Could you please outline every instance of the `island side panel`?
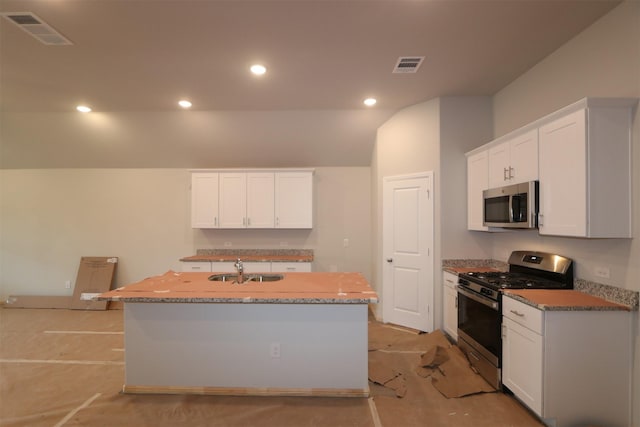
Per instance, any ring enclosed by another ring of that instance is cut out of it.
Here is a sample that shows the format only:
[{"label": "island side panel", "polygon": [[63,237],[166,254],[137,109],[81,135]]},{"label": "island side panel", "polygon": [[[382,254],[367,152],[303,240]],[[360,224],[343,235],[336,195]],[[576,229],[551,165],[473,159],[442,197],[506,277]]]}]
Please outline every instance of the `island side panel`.
[{"label": "island side panel", "polygon": [[[368,392],[367,304],[201,304],[179,303],[125,303],[125,390],[138,388],[149,390],[176,389],[221,388],[246,389],[247,393],[263,388],[286,390],[314,389],[323,390],[358,390]],[[279,345],[280,357],[273,357],[272,345]]]}]

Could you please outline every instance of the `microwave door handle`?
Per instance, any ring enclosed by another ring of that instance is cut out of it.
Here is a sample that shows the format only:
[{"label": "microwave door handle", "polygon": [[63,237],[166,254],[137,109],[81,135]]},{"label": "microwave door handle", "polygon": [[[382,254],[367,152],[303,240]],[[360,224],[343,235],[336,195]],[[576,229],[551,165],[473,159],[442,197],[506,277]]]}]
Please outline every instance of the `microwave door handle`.
[{"label": "microwave door handle", "polygon": [[515,222],[513,205],[514,201],[514,197],[515,196],[511,195],[509,197],[509,221],[507,222]]}]

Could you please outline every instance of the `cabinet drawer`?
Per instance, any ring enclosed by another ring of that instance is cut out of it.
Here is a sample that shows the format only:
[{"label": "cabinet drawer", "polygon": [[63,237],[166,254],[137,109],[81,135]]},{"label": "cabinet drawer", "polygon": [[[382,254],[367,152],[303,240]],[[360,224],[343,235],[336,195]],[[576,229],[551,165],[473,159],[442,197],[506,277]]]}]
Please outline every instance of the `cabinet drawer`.
[{"label": "cabinet drawer", "polygon": [[271,272],[311,272],[311,263],[307,262],[271,262]]},{"label": "cabinet drawer", "polygon": [[188,261],[182,261],[182,272],[211,272],[211,262],[204,261],[200,262],[192,261],[194,262]]},{"label": "cabinet drawer", "polygon": [[511,298],[505,295],[503,298],[503,316],[504,316],[529,329],[539,334],[543,335],[543,325],[544,315],[542,311],[538,309]]},{"label": "cabinet drawer", "polygon": [[444,286],[455,290],[458,282],[458,276],[448,272],[444,271],[443,274],[443,282]]}]

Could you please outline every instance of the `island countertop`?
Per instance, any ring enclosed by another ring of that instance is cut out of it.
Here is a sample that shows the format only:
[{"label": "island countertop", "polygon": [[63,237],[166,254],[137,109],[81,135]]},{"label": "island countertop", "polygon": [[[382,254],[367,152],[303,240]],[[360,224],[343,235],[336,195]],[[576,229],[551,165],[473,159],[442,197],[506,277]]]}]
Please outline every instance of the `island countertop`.
[{"label": "island countertop", "polygon": [[271,282],[250,282],[240,285],[227,282],[219,282],[207,280],[211,273],[193,272],[179,272],[169,271],[161,275],[152,277],[99,295],[96,299],[111,301],[161,303],[260,303],[283,304],[365,304],[378,302],[378,295],[372,289],[362,274],[345,272],[327,273],[323,272],[285,273],[282,280]]}]

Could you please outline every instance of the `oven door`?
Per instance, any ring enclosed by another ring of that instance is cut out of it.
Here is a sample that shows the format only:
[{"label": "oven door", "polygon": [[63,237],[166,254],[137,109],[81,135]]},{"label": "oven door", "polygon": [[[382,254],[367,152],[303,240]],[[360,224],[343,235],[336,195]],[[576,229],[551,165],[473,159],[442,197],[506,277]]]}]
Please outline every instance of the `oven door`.
[{"label": "oven door", "polygon": [[458,328],[459,346],[468,357],[471,363],[486,380],[496,388],[500,388],[500,373],[502,345],[501,330],[501,311],[499,302],[486,297],[463,286],[458,284]]}]

